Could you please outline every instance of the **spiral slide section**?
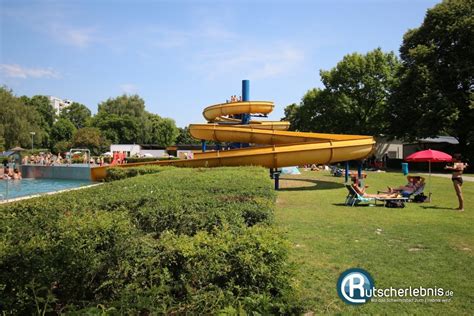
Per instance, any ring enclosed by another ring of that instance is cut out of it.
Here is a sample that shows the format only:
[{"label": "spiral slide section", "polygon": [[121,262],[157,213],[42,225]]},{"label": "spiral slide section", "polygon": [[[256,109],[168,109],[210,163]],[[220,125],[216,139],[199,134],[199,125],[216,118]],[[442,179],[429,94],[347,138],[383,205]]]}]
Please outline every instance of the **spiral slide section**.
[{"label": "spiral slide section", "polygon": [[[223,142],[233,142],[254,144],[255,146],[245,148],[221,151],[212,151],[196,154],[194,159],[125,164],[121,167],[130,167],[140,165],[170,165],[180,167],[210,167],[256,165],[271,168],[309,164],[326,164],[344,161],[363,159],[370,155],[374,148],[375,142],[372,136],[312,133],[294,132],[285,131],[289,126],[289,122],[278,122],[250,121],[248,125],[240,125],[240,119],[234,118],[244,113],[265,116],[273,111],[274,106],[273,102],[263,101],[248,101],[213,105],[204,109],[203,115],[209,124],[193,124],[189,126],[191,135],[196,139]],[[92,178],[98,180],[105,177],[105,169],[93,171]]]},{"label": "spiral slide section", "polygon": [[[233,142],[253,144],[254,146],[245,148],[220,151],[212,151],[195,154],[194,159],[125,164],[120,167],[130,167],[140,165],[168,165],[180,167],[211,167],[256,165],[268,168],[276,168],[309,164],[327,164],[351,160],[357,160],[365,158],[374,150],[375,142],[372,136],[311,133],[285,131],[289,126],[288,122],[272,122],[250,121],[248,125],[239,125],[240,119],[235,118],[242,113],[265,116],[273,110],[274,106],[273,102],[263,101],[247,101],[213,105],[204,109],[203,115],[209,124],[193,124],[189,126],[191,135],[196,139],[223,142]],[[98,180],[105,177],[105,169],[92,171],[92,178]]]}]

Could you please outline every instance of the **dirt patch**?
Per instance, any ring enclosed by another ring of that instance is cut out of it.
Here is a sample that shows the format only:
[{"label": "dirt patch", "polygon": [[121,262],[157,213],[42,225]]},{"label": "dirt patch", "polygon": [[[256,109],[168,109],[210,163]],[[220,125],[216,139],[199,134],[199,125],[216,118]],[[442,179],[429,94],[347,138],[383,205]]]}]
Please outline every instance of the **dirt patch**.
[{"label": "dirt patch", "polygon": [[428,248],[422,245],[418,245],[420,244],[413,246],[408,249],[409,252],[415,252],[428,250]]},{"label": "dirt patch", "polygon": [[286,201],[280,197],[277,197],[276,202],[277,205],[285,205],[286,203]]}]

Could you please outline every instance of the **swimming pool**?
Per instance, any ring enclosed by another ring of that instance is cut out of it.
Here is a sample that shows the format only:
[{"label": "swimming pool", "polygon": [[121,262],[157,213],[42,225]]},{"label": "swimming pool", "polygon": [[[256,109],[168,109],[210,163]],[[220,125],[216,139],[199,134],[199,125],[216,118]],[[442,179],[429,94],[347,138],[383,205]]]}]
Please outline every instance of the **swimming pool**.
[{"label": "swimming pool", "polygon": [[21,180],[0,180],[0,201],[32,195],[42,194],[52,192],[89,185],[95,183],[89,180],[76,180],[54,179],[41,179],[25,178]]}]

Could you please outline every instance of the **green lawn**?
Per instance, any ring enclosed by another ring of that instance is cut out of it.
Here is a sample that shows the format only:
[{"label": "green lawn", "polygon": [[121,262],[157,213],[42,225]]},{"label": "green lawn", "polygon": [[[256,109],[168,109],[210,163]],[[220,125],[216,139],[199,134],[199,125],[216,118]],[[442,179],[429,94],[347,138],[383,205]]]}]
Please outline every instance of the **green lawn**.
[{"label": "green lawn", "polygon": [[[313,172],[308,171],[296,176],[284,176],[278,196],[276,211],[277,223],[286,230],[292,246],[291,259],[295,265],[301,298],[308,304],[308,310],[316,314],[327,313],[400,313],[461,315],[471,314],[474,309],[474,257],[474,231],[473,227],[474,211],[474,182],[464,182],[465,212],[460,212],[453,210],[458,204],[450,178],[431,177],[431,189],[433,196],[431,203],[408,203],[406,208],[394,209],[381,206],[368,206],[348,207],[343,205],[347,191],[343,184],[344,179],[332,177],[327,171]],[[371,274],[378,288],[435,287],[453,290],[454,296],[449,303],[382,303],[371,302],[361,306],[349,306],[340,300],[336,291],[336,282],[341,272],[352,267],[363,268]],[[406,178],[400,173],[369,173],[366,182],[370,194],[387,187],[405,184]]]}]

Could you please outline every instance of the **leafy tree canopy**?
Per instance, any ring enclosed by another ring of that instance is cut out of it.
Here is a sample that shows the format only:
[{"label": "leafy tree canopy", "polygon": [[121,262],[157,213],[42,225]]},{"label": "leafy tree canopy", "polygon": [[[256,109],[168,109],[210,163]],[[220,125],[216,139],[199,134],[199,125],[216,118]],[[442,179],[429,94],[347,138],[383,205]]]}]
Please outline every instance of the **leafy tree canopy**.
[{"label": "leafy tree canopy", "polygon": [[451,0],[444,1],[428,11],[421,26],[406,33],[400,51],[403,66],[399,74],[401,81],[399,88],[394,92],[390,116],[392,123],[391,130],[393,134],[404,138],[423,137],[432,137],[445,134],[457,137],[460,143],[461,151],[467,153],[474,140],[474,132],[472,125],[474,118],[474,99],[473,95],[474,83],[474,2],[470,0]]},{"label": "leafy tree canopy", "polygon": [[105,137],[113,143],[118,144],[128,144],[139,143],[141,142],[139,137],[141,128],[140,121],[141,123],[141,119],[128,115],[120,116],[116,114],[109,114],[105,112],[99,112],[92,120],[92,126],[100,129]]},{"label": "leafy tree canopy", "polygon": [[376,49],[364,55],[355,53],[345,56],[333,69],[326,71],[320,70],[321,79],[324,85],[324,89],[312,89],[305,94],[300,105],[292,104],[285,109],[285,117],[290,120],[292,129],[304,131],[312,131],[359,134],[377,135],[385,132],[388,124],[386,118],[386,109],[390,94],[397,83],[396,74],[400,64],[394,53],[385,53],[380,49]]},{"label": "leafy tree canopy", "polygon": [[150,114],[149,119],[151,123],[150,139],[151,143],[160,145],[164,147],[169,146],[175,144],[177,138],[179,134],[179,130],[176,126],[175,121],[169,118],[162,118],[157,115]]},{"label": "leafy tree canopy", "polygon": [[60,141],[69,141],[72,137],[73,133],[75,132],[76,128],[73,123],[69,120],[65,118],[60,118],[52,125],[50,136],[53,143],[56,143]]},{"label": "leafy tree canopy", "polygon": [[187,145],[196,144],[200,144],[200,141],[192,137],[189,131],[189,128],[187,127],[183,127],[185,128],[178,128],[179,133],[177,138],[176,140],[176,144]]},{"label": "leafy tree canopy", "polygon": [[54,122],[56,117],[56,113],[47,96],[41,95],[36,95],[30,98],[22,95],[21,99],[25,105],[32,107],[39,113],[42,118],[41,125],[47,132]]},{"label": "leafy tree canopy", "polygon": [[30,132],[35,132],[34,139],[35,144],[42,144],[44,140],[48,138],[47,134],[42,128],[39,123],[41,120],[41,116],[35,109],[31,110],[22,102],[22,99],[18,98],[13,95],[12,91],[4,87],[0,87],[0,104],[2,104],[2,111],[0,111],[0,137],[3,141],[3,149],[8,149],[16,146],[20,146],[26,148],[30,148],[32,144],[32,140]]},{"label": "leafy tree canopy", "polygon": [[86,127],[77,130],[74,134],[72,138],[72,146],[78,148],[86,148],[90,150],[93,155],[98,155],[108,150],[109,146],[110,146],[110,142],[104,138],[101,132],[98,128],[90,127]]},{"label": "leafy tree canopy", "polygon": [[91,117],[91,111],[84,105],[79,103],[73,102],[71,105],[63,109],[60,115],[61,118],[63,118],[67,119],[72,122],[77,129],[82,128],[86,126]]},{"label": "leafy tree canopy", "polygon": [[127,115],[133,117],[140,118],[145,115],[145,104],[144,100],[137,95],[132,95],[130,96],[125,94],[116,98],[111,98],[99,104],[98,109],[98,113],[104,113],[112,115],[123,116]]}]

